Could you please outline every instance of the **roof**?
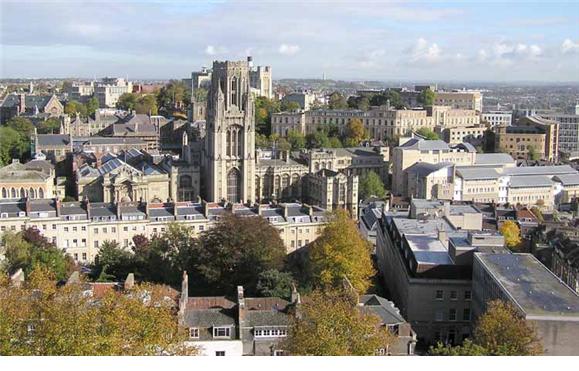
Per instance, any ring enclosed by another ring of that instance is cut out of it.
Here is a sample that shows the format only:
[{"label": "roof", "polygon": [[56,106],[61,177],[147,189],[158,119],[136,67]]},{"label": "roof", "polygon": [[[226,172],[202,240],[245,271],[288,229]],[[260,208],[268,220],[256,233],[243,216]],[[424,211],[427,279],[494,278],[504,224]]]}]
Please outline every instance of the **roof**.
[{"label": "roof", "polygon": [[573,317],[579,322],[579,296],[559,279],[531,254],[504,254],[476,253],[475,257],[495,279],[513,301],[522,309],[529,319],[554,319],[558,317]]},{"label": "roof", "polygon": [[470,167],[460,167],[455,170],[458,176],[465,180],[476,180],[497,179],[501,176],[499,174],[494,168]]},{"label": "roof", "polygon": [[[25,104],[26,108],[33,108],[38,107],[39,109],[43,109],[54,95],[25,95]],[[2,107],[14,107],[20,104],[20,94],[9,94],[1,104]]]},{"label": "roof", "polygon": [[384,325],[389,325],[398,324],[406,322],[400,314],[399,310],[395,307],[394,303],[380,296],[373,294],[360,296],[359,303],[362,306],[361,311],[373,313],[379,317]]},{"label": "roof", "polygon": [[427,176],[436,171],[446,168],[454,166],[454,164],[449,162],[445,162],[433,164],[424,162],[418,162],[410,166],[405,171],[410,173],[414,173],[421,177]]},{"label": "roof", "polygon": [[526,166],[506,168],[504,169],[503,174],[508,175],[547,175],[551,176],[565,174],[576,174],[579,172],[568,165],[556,165],[552,166]]},{"label": "roof", "polygon": [[553,183],[549,177],[547,176],[535,175],[537,176],[515,176],[511,177],[510,183],[510,187],[513,188],[538,187],[550,187]]},{"label": "roof", "polygon": [[428,150],[449,150],[449,145],[445,142],[441,140],[425,140],[417,138],[412,138],[399,147],[405,149]]},{"label": "roof", "polygon": [[191,327],[202,327],[225,326],[235,326],[236,322],[235,317],[235,312],[231,309],[226,309],[220,308],[218,309],[205,309],[187,310],[185,311],[184,320],[185,325]]},{"label": "roof", "polygon": [[577,174],[564,174],[556,176],[552,179],[559,182],[566,186],[571,185],[579,185],[579,173],[575,173]]},{"label": "roof", "polygon": [[448,254],[448,250],[440,240],[436,237],[428,235],[412,235],[406,234],[405,237],[417,263],[419,264],[438,265],[450,265],[454,264],[452,260]]},{"label": "roof", "polygon": [[509,154],[505,153],[477,153],[475,160],[475,165],[495,165],[514,164],[515,160]]},{"label": "roof", "polygon": [[65,134],[37,134],[37,141],[38,145],[43,146],[68,146],[71,140],[69,135]]}]

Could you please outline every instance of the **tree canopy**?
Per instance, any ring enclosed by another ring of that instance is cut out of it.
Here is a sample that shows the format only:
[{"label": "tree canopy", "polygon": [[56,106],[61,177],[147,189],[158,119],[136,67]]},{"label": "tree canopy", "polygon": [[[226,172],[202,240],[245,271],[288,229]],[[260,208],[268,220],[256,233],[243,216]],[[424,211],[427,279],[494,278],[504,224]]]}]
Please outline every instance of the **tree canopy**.
[{"label": "tree canopy", "polygon": [[44,121],[43,121],[37,125],[37,130],[39,134],[56,134],[60,132],[61,121],[57,119],[52,117]]},{"label": "tree canopy", "polygon": [[27,136],[11,127],[2,126],[4,127],[0,127],[0,166],[8,165],[14,159],[24,159],[28,157],[30,148],[30,140]]},{"label": "tree canopy", "polygon": [[367,134],[363,124],[362,120],[358,118],[352,118],[348,123],[346,127],[346,132],[345,141],[344,141],[347,147],[352,147],[360,145],[360,142],[367,138]]},{"label": "tree canopy", "polygon": [[506,245],[511,249],[515,249],[519,246],[522,241],[520,228],[516,222],[511,220],[507,220],[500,226],[499,231],[504,237]]},{"label": "tree canopy", "polygon": [[292,355],[333,356],[365,356],[376,355],[380,349],[386,349],[393,342],[394,338],[387,328],[381,325],[381,320],[375,314],[361,311],[353,297],[342,290],[324,292],[317,290],[303,299],[303,303],[297,307],[297,316],[293,316],[290,323],[288,336],[282,346]]},{"label": "tree canopy", "polygon": [[186,330],[179,327],[174,307],[162,287],[144,284],[134,286],[128,294],[110,289],[101,297],[94,298],[84,294],[85,286],[82,281],[78,284],[69,284],[57,287],[55,277],[49,269],[37,266],[21,288],[4,284],[0,286],[0,355],[80,356],[151,355],[169,354],[182,355],[195,353],[195,348],[186,348],[183,343],[187,338]]},{"label": "tree canopy", "polygon": [[258,295],[266,297],[278,297],[286,299],[290,299],[293,280],[292,274],[288,272],[281,272],[275,269],[271,269],[259,273],[256,291]]},{"label": "tree canopy", "polygon": [[506,356],[521,356],[538,355],[542,353],[543,349],[533,326],[525,321],[511,304],[500,300],[495,300],[488,303],[486,312],[478,319],[475,328],[472,341],[465,342],[463,345],[455,347],[446,347],[441,344],[434,348],[431,348],[431,354],[436,355],[483,355]]},{"label": "tree canopy", "polygon": [[435,96],[436,98],[436,93],[429,89],[424,89],[419,95],[417,101],[423,105],[424,106],[431,106],[434,104]]},{"label": "tree canopy", "polygon": [[432,130],[432,129],[426,127],[422,127],[417,130],[416,131],[417,134],[424,137],[428,140],[438,140],[440,139],[439,135]]},{"label": "tree canopy", "polygon": [[372,196],[375,196],[381,198],[385,197],[385,187],[381,179],[378,174],[373,171],[369,171],[360,178],[359,185],[359,197],[362,201]]},{"label": "tree canopy", "polygon": [[323,288],[329,288],[341,284],[344,277],[348,278],[354,288],[360,293],[364,293],[371,285],[371,278],[375,273],[371,259],[371,247],[369,242],[361,236],[356,224],[348,215],[346,211],[340,209],[335,211],[330,215],[331,219],[317,239],[310,246],[310,269],[314,287]]},{"label": "tree canopy", "polygon": [[270,99],[263,97],[257,97],[255,100],[255,115],[256,133],[264,135],[271,135],[271,115],[280,111],[281,108],[279,100]]},{"label": "tree canopy", "polygon": [[83,104],[75,100],[70,100],[72,101],[67,102],[64,108],[64,111],[66,115],[73,116],[77,114],[77,113],[81,116],[86,118],[88,114],[87,107]]},{"label": "tree canopy", "polygon": [[191,99],[191,92],[186,85],[181,81],[173,80],[160,89],[157,95],[157,103],[159,111],[171,115],[176,111],[180,111],[189,106]]},{"label": "tree canopy", "polygon": [[345,97],[340,93],[339,92],[335,92],[331,94],[330,93],[328,105],[330,109],[347,109],[348,107],[347,101]]},{"label": "tree canopy", "polygon": [[294,130],[289,130],[287,135],[287,139],[290,145],[292,150],[299,150],[305,148],[306,144],[306,140],[304,134],[298,131]]}]

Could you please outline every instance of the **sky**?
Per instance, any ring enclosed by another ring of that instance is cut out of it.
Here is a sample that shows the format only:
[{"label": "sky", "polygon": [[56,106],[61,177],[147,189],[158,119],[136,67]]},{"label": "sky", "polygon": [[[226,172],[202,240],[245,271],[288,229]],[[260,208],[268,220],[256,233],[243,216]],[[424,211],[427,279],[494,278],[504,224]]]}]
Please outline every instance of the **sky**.
[{"label": "sky", "polygon": [[330,79],[396,81],[488,81],[503,82],[528,81],[579,82],[579,0],[559,2],[553,1],[372,1],[274,0],[224,1],[168,0],[164,1],[130,0],[0,0],[0,78],[85,77],[121,76],[136,79],[185,78],[202,66],[210,66],[213,60],[242,59],[251,54],[256,65],[272,65],[274,78],[320,78],[324,75]]}]

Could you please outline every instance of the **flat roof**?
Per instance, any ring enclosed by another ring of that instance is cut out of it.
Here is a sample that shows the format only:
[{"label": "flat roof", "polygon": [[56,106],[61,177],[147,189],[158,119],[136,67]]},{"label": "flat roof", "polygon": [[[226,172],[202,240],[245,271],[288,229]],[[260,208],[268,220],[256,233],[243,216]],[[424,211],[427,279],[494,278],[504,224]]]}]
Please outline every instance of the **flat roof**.
[{"label": "flat roof", "polygon": [[405,234],[405,237],[412,252],[418,264],[439,265],[453,265],[454,263],[448,254],[448,250],[440,240],[436,237],[428,235],[415,235]]},{"label": "flat roof", "polygon": [[499,284],[525,313],[528,320],[530,316],[539,319],[556,319],[548,317],[576,317],[572,320],[579,320],[579,296],[567,286],[538,260],[531,254],[506,254],[476,253],[475,257],[495,279]]}]

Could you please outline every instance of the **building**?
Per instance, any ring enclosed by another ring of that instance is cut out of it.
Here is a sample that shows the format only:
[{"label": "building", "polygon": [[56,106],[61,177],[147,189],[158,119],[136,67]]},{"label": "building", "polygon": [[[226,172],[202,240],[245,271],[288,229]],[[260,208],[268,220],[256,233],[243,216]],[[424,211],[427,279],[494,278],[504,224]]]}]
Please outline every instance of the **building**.
[{"label": "building", "polygon": [[548,120],[557,122],[559,125],[559,135],[558,139],[559,151],[567,153],[575,153],[579,151],[579,114],[545,113],[541,113],[538,117]]},{"label": "building", "polygon": [[254,99],[251,93],[249,72],[250,68],[248,61],[230,62],[217,62],[213,63],[212,80],[207,109],[207,131],[205,151],[206,181],[205,198],[210,201],[227,200],[231,202],[254,202],[256,193],[255,188],[255,134]]},{"label": "building", "polygon": [[481,113],[481,121],[488,123],[490,128],[494,128],[500,126],[510,126],[513,120],[513,116],[512,112],[508,111],[489,111]]},{"label": "building", "polygon": [[577,293],[579,293],[579,245],[577,239],[571,238],[566,238],[563,236],[556,236],[553,242],[553,249],[551,271],[563,281],[568,286]]},{"label": "building", "polygon": [[103,78],[101,82],[97,83],[94,89],[94,96],[98,99],[99,107],[104,108],[114,108],[116,105],[120,96],[126,93],[132,93],[133,89],[132,82],[128,81],[123,78]]},{"label": "building", "polygon": [[469,143],[475,146],[483,145],[484,141],[484,135],[488,128],[483,125],[477,125],[479,126],[461,127],[447,128],[442,130],[442,139],[450,144]]},{"label": "building", "polygon": [[23,94],[8,94],[0,104],[0,124],[4,124],[13,117],[17,116],[36,117],[41,116],[45,118],[52,117],[58,117],[64,114],[64,108],[63,106],[55,95],[34,95],[21,93]]},{"label": "building", "polygon": [[316,101],[316,97],[315,94],[308,92],[296,92],[285,95],[281,101],[288,102],[292,102],[298,104],[301,109],[306,111],[310,110]]},{"label": "building", "polygon": [[179,304],[179,324],[189,329],[189,341],[185,344],[198,347],[201,356],[278,356],[285,355],[280,342],[287,337],[290,312],[300,301],[298,293],[294,290],[289,301],[276,297],[265,297],[259,298],[245,297],[243,286],[238,286],[236,300],[231,300],[224,296],[214,297],[188,297],[188,277],[185,271],[183,278],[181,296]]},{"label": "building", "polygon": [[453,108],[460,109],[473,110],[478,112],[482,112],[482,103],[483,101],[481,92],[477,91],[454,91],[450,92],[436,91],[434,105],[449,106]]},{"label": "building", "polygon": [[147,148],[150,150],[159,149],[159,138],[161,128],[169,122],[165,117],[159,115],[137,114],[134,111],[124,116],[118,118],[116,122],[113,123],[100,132],[98,135],[108,137],[138,138],[147,143]]},{"label": "building", "polygon": [[47,159],[52,162],[55,163],[59,162],[65,159],[67,154],[73,151],[73,141],[71,135],[67,134],[37,134],[35,129],[32,139],[32,144],[31,152],[35,157],[41,154]]},{"label": "building", "polygon": [[492,300],[499,299],[511,303],[522,317],[536,328],[537,333],[543,346],[545,355],[579,355],[579,342],[576,335],[579,330],[579,296],[550,271],[531,254],[509,254],[475,253],[473,269],[473,313],[476,318],[486,311],[486,303]]},{"label": "building", "polygon": [[358,176],[354,175],[350,176],[328,169],[323,169],[318,172],[309,174],[307,179],[306,194],[305,199],[310,203],[321,207],[330,211],[337,209],[345,209],[350,211],[352,217],[358,216]]},{"label": "building", "polygon": [[94,96],[95,90],[95,82],[93,81],[88,82],[85,81],[81,82],[74,82],[68,86],[65,92],[67,95],[69,100],[74,100],[82,103],[86,103]]},{"label": "building", "polygon": [[506,252],[502,236],[489,232],[482,232],[482,216],[479,210],[471,205],[456,205],[439,201],[412,199],[410,213],[391,210],[387,206],[381,218],[376,240],[376,255],[378,268],[395,304],[417,334],[419,343],[423,345],[435,344],[440,341],[450,344],[457,344],[471,335],[472,323],[472,259],[474,251],[493,251]]},{"label": "building", "polygon": [[17,159],[13,159],[12,163],[0,168],[0,199],[22,199],[26,198],[35,199],[46,199],[58,197],[64,197],[64,179],[56,177],[54,165],[47,161],[43,160],[33,160],[26,163],[22,163]]},{"label": "building", "polygon": [[502,151],[511,154],[514,158],[521,159],[529,158],[534,153],[540,159],[555,162],[559,159],[559,125],[557,122],[548,120],[533,116],[520,118],[514,126],[502,126],[496,128],[496,147]]},{"label": "building", "polygon": [[265,97],[269,99],[273,99],[273,83],[272,70],[271,66],[258,66],[254,67],[252,58],[250,55],[247,60],[249,67],[249,74],[251,90],[256,96],[261,97]]},{"label": "building", "polygon": [[0,234],[6,231],[20,231],[29,228],[36,228],[50,241],[78,261],[84,263],[93,262],[103,241],[115,241],[127,249],[131,246],[133,237],[137,235],[144,235],[149,238],[156,234],[164,232],[172,222],[187,226],[195,236],[211,227],[223,213],[230,212],[242,216],[253,217],[262,216],[277,229],[289,253],[307,245],[318,237],[326,222],[326,211],[320,208],[294,203],[253,206],[191,202],[151,203],[134,201],[130,202],[104,203],[86,201],[63,202],[58,199],[19,199],[0,200]]}]

